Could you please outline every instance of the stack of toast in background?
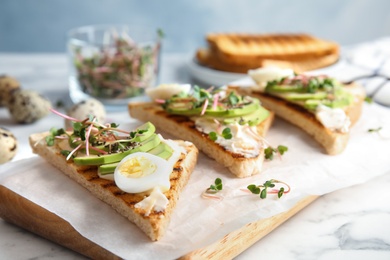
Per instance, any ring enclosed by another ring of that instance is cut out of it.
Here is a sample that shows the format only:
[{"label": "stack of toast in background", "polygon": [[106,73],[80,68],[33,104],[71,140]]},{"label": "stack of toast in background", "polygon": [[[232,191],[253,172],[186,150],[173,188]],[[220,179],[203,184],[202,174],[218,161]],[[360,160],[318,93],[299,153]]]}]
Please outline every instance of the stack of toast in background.
[{"label": "stack of toast in background", "polygon": [[336,62],[339,57],[339,46],[337,43],[317,38],[307,34],[259,34],[211,33],[206,36],[208,48],[199,48],[196,53],[196,59],[199,64],[218,70],[229,72],[242,73],[247,73],[248,70],[262,67],[275,66],[283,68],[290,68],[299,73],[328,66]]}]

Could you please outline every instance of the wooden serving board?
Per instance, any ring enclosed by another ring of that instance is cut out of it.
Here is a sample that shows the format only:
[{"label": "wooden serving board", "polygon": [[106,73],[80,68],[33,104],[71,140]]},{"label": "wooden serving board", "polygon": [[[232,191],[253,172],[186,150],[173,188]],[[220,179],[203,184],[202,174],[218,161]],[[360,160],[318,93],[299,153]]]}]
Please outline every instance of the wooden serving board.
[{"label": "wooden serving board", "polygon": [[[6,221],[16,225],[61,245],[79,253],[93,259],[122,259],[117,256],[87,239],[80,234],[66,221],[54,214],[5,187],[0,184],[0,217]],[[248,224],[240,229],[228,234],[222,239],[208,246],[189,253],[181,257],[181,259],[230,259],[238,255],[255,243],[312,202],[319,196],[308,196],[300,201],[292,208],[289,211],[281,213],[272,217]]]}]

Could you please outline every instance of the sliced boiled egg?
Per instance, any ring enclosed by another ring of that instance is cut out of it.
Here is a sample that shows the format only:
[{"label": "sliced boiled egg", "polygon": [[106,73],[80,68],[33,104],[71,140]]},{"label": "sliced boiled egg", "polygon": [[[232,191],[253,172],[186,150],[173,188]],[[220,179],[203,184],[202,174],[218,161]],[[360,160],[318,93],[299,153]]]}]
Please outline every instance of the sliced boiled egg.
[{"label": "sliced boiled egg", "polygon": [[154,100],[159,99],[165,100],[170,98],[174,95],[176,95],[182,92],[187,93],[189,93],[191,89],[191,85],[189,84],[161,84],[154,88],[152,88],[146,89],[145,93],[154,101]]},{"label": "sliced boiled egg", "polygon": [[122,190],[128,193],[137,193],[149,191],[156,187],[160,188],[162,192],[169,190],[170,186],[170,175],[172,171],[172,165],[165,160],[153,154],[141,152],[137,152],[129,155],[122,159],[114,171],[114,179],[117,186]]},{"label": "sliced boiled egg", "polygon": [[276,67],[263,67],[265,68],[260,68],[248,71],[248,74],[257,84],[266,83],[269,81],[278,80],[285,77],[289,77],[294,75],[294,71],[291,69],[284,69]]}]

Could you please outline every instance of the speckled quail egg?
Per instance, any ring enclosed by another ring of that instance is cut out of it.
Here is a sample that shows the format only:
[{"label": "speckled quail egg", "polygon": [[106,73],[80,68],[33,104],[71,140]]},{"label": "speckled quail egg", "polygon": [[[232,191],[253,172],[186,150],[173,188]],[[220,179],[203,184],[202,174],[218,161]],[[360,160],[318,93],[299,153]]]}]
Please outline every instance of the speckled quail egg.
[{"label": "speckled quail egg", "polygon": [[17,152],[18,148],[18,142],[15,136],[8,130],[0,127],[0,164],[3,164],[13,159]]},{"label": "speckled quail egg", "polygon": [[[104,106],[101,102],[96,99],[92,98],[85,100],[78,103],[74,105],[67,111],[67,115],[73,118],[80,120],[82,120],[89,117],[90,116],[94,116],[96,117],[98,122],[101,123],[105,123],[106,117],[106,111]],[[65,125],[66,129],[68,129],[72,127],[73,122],[69,120],[65,120]]]},{"label": "speckled quail egg", "polygon": [[0,75],[0,107],[5,106],[7,106],[6,105],[11,93],[16,90],[20,89],[20,83],[14,78],[7,75]]},{"label": "speckled quail egg", "polygon": [[12,93],[10,97],[9,101],[7,105],[9,111],[13,119],[19,123],[27,124],[32,123],[44,117],[49,113],[52,106],[50,101],[45,98],[37,92],[32,90],[24,90],[20,89]]}]

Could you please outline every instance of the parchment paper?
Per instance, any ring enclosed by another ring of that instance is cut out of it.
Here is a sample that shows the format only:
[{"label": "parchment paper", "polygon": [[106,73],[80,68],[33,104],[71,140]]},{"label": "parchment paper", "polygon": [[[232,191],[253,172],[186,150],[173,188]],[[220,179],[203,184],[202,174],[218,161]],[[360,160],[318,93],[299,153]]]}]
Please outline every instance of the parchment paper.
[{"label": "parchment paper", "polygon": [[[0,184],[56,214],[68,222],[82,235],[117,255],[126,259],[172,259],[213,242],[224,235],[241,227],[245,224],[269,217],[289,209],[301,199],[310,194],[321,195],[346,187],[367,181],[390,171],[390,157],[388,151],[390,144],[390,110],[374,104],[366,104],[362,117],[352,129],[350,142],[342,155],[333,156],[325,155],[321,147],[302,131],[280,120],[276,120],[266,139],[274,146],[281,144],[288,146],[289,150],[281,159],[276,158],[271,161],[264,161],[263,174],[243,179],[236,179],[227,170],[201,154],[198,163],[189,183],[182,194],[166,234],[160,242],[152,242],[135,226],[119,215],[107,205],[94,197],[86,190],[38,157],[34,157],[5,165],[0,171]],[[262,201],[259,197],[239,190],[252,183],[260,184],[271,178],[287,182],[291,187],[291,192],[278,199],[273,195]],[[201,199],[201,194],[218,176],[223,180],[224,188],[222,194],[224,198],[220,201]],[[381,127],[382,137],[377,133],[369,133],[368,129]]]},{"label": "parchment paper", "polygon": [[[351,130],[350,142],[342,154],[335,156],[324,155],[322,148],[306,134],[299,129],[281,120],[275,121],[266,138],[273,146],[282,145],[288,146],[289,150],[281,159],[275,159],[264,163],[262,174],[244,179],[236,179],[225,169],[200,153],[197,166],[177,205],[167,232],[160,242],[152,242],[135,226],[118,214],[107,205],[94,197],[86,190],[70,179],[39,157],[34,157],[2,165],[0,171],[0,184],[54,213],[70,223],[80,234],[124,259],[174,259],[217,240],[248,223],[272,216],[291,208],[300,200],[308,195],[323,195],[342,188],[365,182],[383,174],[390,173],[390,109],[374,104],[365,104],[361,118]],[[386,38],[342,50],[348,62],[342,61],[321,71],[344,80],[348,80],[357,76],[378,70],[378,63],[383,65],[379,71],[383,74],[389,73],[390,69],[384,61],[390,58],[390,38]],[[273,195],[264,200],[240,190],[250,184],[260,184],[272,178],[286,182],[291,186],[291,192],[278,199]],[[222,178],[224,187],[222,194],[225,199],[218,201],[201,199],[201,194],[218,177]],[[121,122],[121,127],[132,129],[140,123],[125,123]],[[363,82],[368,92],[372,91],[375,79],[371,82]],[[379,133],[367,131],[382,127]]]}]

